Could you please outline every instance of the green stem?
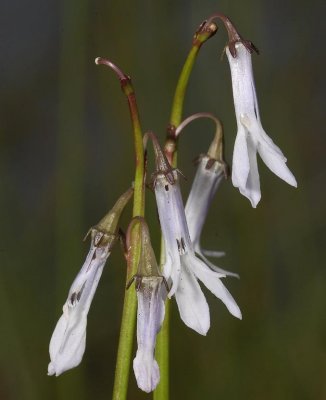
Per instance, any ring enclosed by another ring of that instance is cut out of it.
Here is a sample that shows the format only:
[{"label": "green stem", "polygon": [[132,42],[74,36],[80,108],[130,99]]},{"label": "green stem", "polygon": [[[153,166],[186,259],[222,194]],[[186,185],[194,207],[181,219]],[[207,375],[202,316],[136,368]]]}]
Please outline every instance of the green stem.
[{"label": "green stem", "polygon": [[[125,294],[122,317],[118,349],[113,392],[113,400],[125,400],[127,396],[128,385],[132,351],[135,328],[137,303],[136,292],[133,290],[126,290]],[[108,66],[113,69],[120,79],[121,87],[128,100],[129,107],[133,129],[133,134],[135,150],[135,160],[136,168],[135,172],[134,191],[133,217],[140,216],[144,216],[144,204],[145,200],[144,183],[144,155],[142,134],[135,94],[130,78],[111,62],[101,58],[96,58],[96,64],[103,64]],[[126,283],[136,274],[138,265],[137,261],[139,254],[139,232],[136,232],[139,226],[132,229],[131,236],[131,246],[134,250],[131,257],[127,272]]]},{"label": "green stem", "polygon": [[207,40],[215,34],[218,28],[216,24],[212,22],[203,22],[194,36],[192,46],[189,52],[179,77],[173,101],[169,124],[167,137],[165,145],[165,152],[172,166],[176,167],[176,155],[177,139],[174,134],[176,129],[182,120],[183,109],[185,96],[190,76],[201,47]]},{"label": "green stem", "polygon": [[[182,120],[183,109],[185,96],[190,76],[201,47],[207,40],[215,34],[218,29],[216,23],[204,21],[200,26],[193,39],[192,45],[180,74],[173,101],[165,147],[165,153],[171,165],[176,169],[177,163],[177,138],[174,132]],[[154,392],[154,400],[169,400],[169,337],[170,315],[170,302],[168,298],[165,305],[166,309],[164,323],[162,328],[157,338],[156,349],[156,358],[160,368],[160,382],[157,388]],[[164,249],[162,240],[161,251],[161,265],[164,265]]]},{"label": "green stem", "polygon": [[[119,342],[116,367],[113,394],[113,400],[126,400],[127,394],[132,350],[135,328],[137,303],[136,292],[133,290],[126,290],[125,294]],[[134,139],[136,159],[136,165],[134,189],[133,217],[138,216],[144,216],[144,155],[141,129],[135,95],[130,79],[126,77],[126,80],[121,82],[122,88],[128,99],[131,117],[133,125]],[[138,253],[135,249],[134,253],[135,255],[132,259],[127,274],[126,283],[137,273],[137,257]],[[135,227],[132,231],[131,238],[131,246],[140,246],[136,239],[138,237],[136,229],[140,229]]]},{"label": "green stem", "polygon": [[[137,302],[136,294],[135,290],[126,290],[125,294],[119,342],[116,367],[113,394],[113,400],[125,400],[127,397],[127,393],[130,369],[132,349],[135,329]],[[133,217],[138,216],[144,216],[144,155],[141,129],[135,95],[130,79],[126,77],[126,80],[121,81],[122,88],[128,99],[131,117],[133,125],[134,139],[136,159],[136,165],[134,189]],[[126,283],[137,273],[137,261],[138,251],[135,249],[127,274]],[[139,241],[137,244],[137,229],[141,228],[138,226],[133,229],[131,235],[131,246],[139,246]]]}]

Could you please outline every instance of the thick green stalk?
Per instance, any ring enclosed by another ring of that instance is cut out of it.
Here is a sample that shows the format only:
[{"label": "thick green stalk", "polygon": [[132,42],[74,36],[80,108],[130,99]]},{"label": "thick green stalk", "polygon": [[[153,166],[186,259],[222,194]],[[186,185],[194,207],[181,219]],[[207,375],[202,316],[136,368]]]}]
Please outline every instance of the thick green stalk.
[{"label": "thick green stalk", "polygon": [[[194,37],[193,42],[179,77],[173,101],[165,147],[165,153],[171,165],[175,168],[177,165],[177,138],[175,135],[175,130],[182,121],[183,108],[185,96],[190,76],[201,47],[206,41],[216,33],[218,27],[214,23],[205,21],[199,28]],[[162,328],[157,338],[156,351],[156,358],[160,368],[160,382],[154,393],[154,400],[169,400],[169,337],[170,315],[170,301],[167,299],[165,306],[166,307],[164,323]],[[161,265],[164,265],[164,245],[162,240],[161,253]]]}]

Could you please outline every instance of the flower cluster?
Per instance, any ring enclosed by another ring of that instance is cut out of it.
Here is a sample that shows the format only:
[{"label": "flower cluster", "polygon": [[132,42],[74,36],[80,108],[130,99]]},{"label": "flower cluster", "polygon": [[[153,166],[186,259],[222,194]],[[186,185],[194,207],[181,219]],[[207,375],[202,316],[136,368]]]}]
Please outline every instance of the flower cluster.
[{"label": "flower cluster", "polygon": [[[178,126],[170,126],[167,143],[163,151],[156,136],[152,132],[141,135],[135,97],[130,78],[108,60],[97,58],[96,63],[105,64],[115,71],[127,96],[136,133],[140,133],[134,143],[140,147],[141,158],[136,152],[136,159],[141,168],[136,170],[135,189],[130,189],[120,197],[110,212],[91,231],[91,247],[85,262],[70,289],[67,300],[63,307],[63,313],[56,326],[50,342],[50,362],[47,374],[56,376],[80,364],[85,350],[87,315],[106,261],[119,236],[124,243],[127,262],[128,289],[135,281],[134,308],[138,303],[137,320],[137,349],[133,364],[134,373],[139,388],[146,392],[152,392],[161,380],[159,366],[155,358],[156,337],[161,328],[165,313],[165,300],[175,298],[181,319],[190,328],[202,335],[206,335],[210,327],[210,315],[208,303],[199,282],[220,299],[230,313],[238,319],[243,318],[240,309],[224,283],[227,276],[239,277],[236,273],[227,271],[214,264],[206,257],[222,257],[224,252],[203,250],[201,246],[201,233],[211,205],[219,186],[229,175],[229,168],[224,159],[224,138],[222,123],[210,113],[193,114]],[[251,53],[257,50],[253,44],[241,37],[229,19],[221,14],[217,14],[202,24],[194,39],[194,46],[198,45],[202,37],[212,35],[218,30],[211,22],[217,17],[225,23],[229,36],[229,42],[226,48],[226,54],[230,65],[237,130],[233,154],[232,173],[232,184],[256,207],[261,198],[259,174],[257,164],[257,152],[270,170],[292,186],[296,186],[296,181],[286,164],[286,158],[265,132],[260,119],[251,61]],[[173,154],[178,136],[188,123],[196,119],[205,117],[215,120],[216,128],[215,136],[206,154],[201,154],[197,160],[197,169],[185,207],[180,189],[180,172],[173,162]],[[159,267],[151,243],[149,229],[144,217],[144,192],[147,169],[147,145],[149,138],[152,142],[155,158],[155,170],[152,175],[152,186],[155,196],[160,225],[164,242],[164,262]],[[119,228],[122,211],[135,192],[133,216],[125,237]],[[141,205],[136,209],[135,204]]]}]

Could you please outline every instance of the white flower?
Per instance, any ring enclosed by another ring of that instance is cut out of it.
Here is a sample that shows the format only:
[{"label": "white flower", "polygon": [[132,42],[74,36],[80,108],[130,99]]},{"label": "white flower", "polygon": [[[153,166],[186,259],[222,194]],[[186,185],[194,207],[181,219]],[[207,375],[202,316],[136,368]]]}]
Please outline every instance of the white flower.
[{"label": "white flower", "polygon": [[133,193],[133,189],[130,189],[119,198],[114,206],[106,216],[94,227],[90,230],[91,234],[91,245],[90,250],[82,267],[71,287],[66,302],[63,307],[63,313],[58,322],[51,338],[49,349],[51,361],[48,366],[48,375],[59,375],[66,371],[79,365],[82,359],[85,350],[86,340],[87,315],[102,273],[105,263],[118,236],[118,224],[122,211],[130,199]]},{"label": "white flower", "polygon": [[148,393],[155,389],[160,380],[160,372],[157,362],[154,357],[156,338],[163,322],[165,309],[162,288],[163,278],[154,276],[146,277],[140,277],[140,282],[137,286],[137,297],[138,301],[137,320],[137,339],[138,349],[133,364],[134,371],[137,382],[139,388]]},{"label": "white flower", "polygon": [[232,56],[228,47],[226,48],[226,52],[229,62],[231,71],[234,103],[238,130],[234,148],[232,172],[232,181],[234,186],[239,188],[240,192],[250,200],[253,207],[256,207],[261,198],[260,185],[256,154],[258,152],[260,156],[269,169],[286,182],[295,187],[297,186],[295,178],[289,169],[286,164],[286,159],[280,149],[275,145],[271,139],[265,132],[261,124],[254,82],[251,59],[251,55],[242,42],[237,42],[235,46],[236,52],[236,57]]},{"label": "white flower", "polygon": [[224,270],[216,266],[208,260],[205,256],[220,257],[224,255],[224,252],[202,250],[200,243],[200,238],[204,223],[206,219],[211,203],[220,184],[225,177],[227,167],[225,163],[212,158],[207,155],[205,155],[200,158],[194,180],[187,201],[185,208],[185,212],[189,231],[195,253],[213,270],[220,273],[231,276],[239,277],[237,274]]},{"label": "white flower", "polygon": [[172,285],[168,294],[170,298],[175,294],[181,318],[185,324],[204,336],[210,327],[210,318],[208,305],[197,280],[201,280],[209,290],[225,304],[231,314],[241,319],[241,312],[235,301],[220,279],[226,275],[211,270],[203,261],[196,257],[189,233],[182,199],[178,179],[178,171],[172,169],[161,148],[155,135],[149,132],[148,136],[152,139],[155,155],[156,172],[154,174],[154,189],[160,222],[165,244],[166,261],[163,267],[163,273],[166,279]]},{"label": "white flower", "polygon": [[79,365],[82,359],[85,350],[86,338],[87,315],[106,261],[110,253],[110,244],[103,247],[99,245],[105,234],[94,230],[92,233],[92,240],[91,247],[84,264],[74,281],[70,289],[67,300],[63,307],[63,314],[59,320],[54,331],[51,339],[49,348],[51,361],[48,367],[48,375],[54,375],[58,376],[64,372]]},{"label": "white flower", "polygon": [[197,280],[198,279],[217,297],[225,304],[231,314],[238,318],[241,318],[241,312],[235,301],[220,279],[226,275],[211,270],[203,261],[196,257],[189,233],[178,181],[177,172],[173,171],[174,184],[162,173],[157,173],[155,183],[155,192],[161,227],[165,241],[166,257],[166,262],[163,270],[164,276],[172,281],[172,287],[169,293],[169,297],[175,294],[181,318],[185,324],[199,333],[205,336],[210,326],[210,320],[208,304]]},{"label": "white flower", "polygon": [[[137,320],[137,340],[138,348],[133,364],[134,371],[138,387],[142,390],[148,393],[154,390],[159,382],[160,378],[160,373],[158,364],[154,357],[155,352],[156,336],[160,329],[164,319],[165,308],[164,303],[168,288],[165,279],[160,273],[153,249],[151,243],[148,227],[143,217],[134,217],[130,224],[127,232],[128,262],[135,257],[133,243],[141,244],[141,250],[136,274],[127,285],[127,289],[135,279],[138,303]],[[140,223],[140,228],[138,231],[138,237],[131,242],[130,237],[131,230],[136,222]],[[165,291],[163,283],[166,285]]]}]

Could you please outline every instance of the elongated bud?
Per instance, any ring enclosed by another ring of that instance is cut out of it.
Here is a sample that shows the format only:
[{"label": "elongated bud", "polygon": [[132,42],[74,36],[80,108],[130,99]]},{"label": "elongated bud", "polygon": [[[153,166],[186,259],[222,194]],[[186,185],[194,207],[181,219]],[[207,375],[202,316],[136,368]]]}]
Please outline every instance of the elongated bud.
[{"label": "elongated bud", "polygon": [[110,252],[118,237],[118,227],[119,219],[124,208],[133,194],[133,190],[130,189],[120,197],[115,205],[112,209],[97,225],[90,229],[91,239],[91,245],[90,250],[82,267],[71,287],[66,302],[63,307],[63,313],[57,324],[52,336],[49,349],[51,362],[48,367],[48,374],[57,376],[66,371],[79,365],[82,359],[85,350],[86,340],[87,315],[99,281],[105,264]]},{"label": "elongated bud", "polygon": [[[161,276],[153,249],[151,244],[148,227],[144,219],[140,217],[135,217],[130,224],[127,233],[127,241],[129,242],[130,234],[135,225],[139,224],[139,240],[137,244],[141,246],[137,273],[128,284],[128,288],[134,280],[137,293],[138,306],[137,319],[137,341],[138,347],[136,356],[133,363],[134,372],[137,382],[139,388],[146,392],[150,392],[154,390],[159,382],[160,378],[160,374],[158,365],[154,357],[155,350],[156,336],[160,329],[164,318],[164,300],[169,289],[163,276]],[[166,291],[163,286],[163,282],[166,286]]]}]

